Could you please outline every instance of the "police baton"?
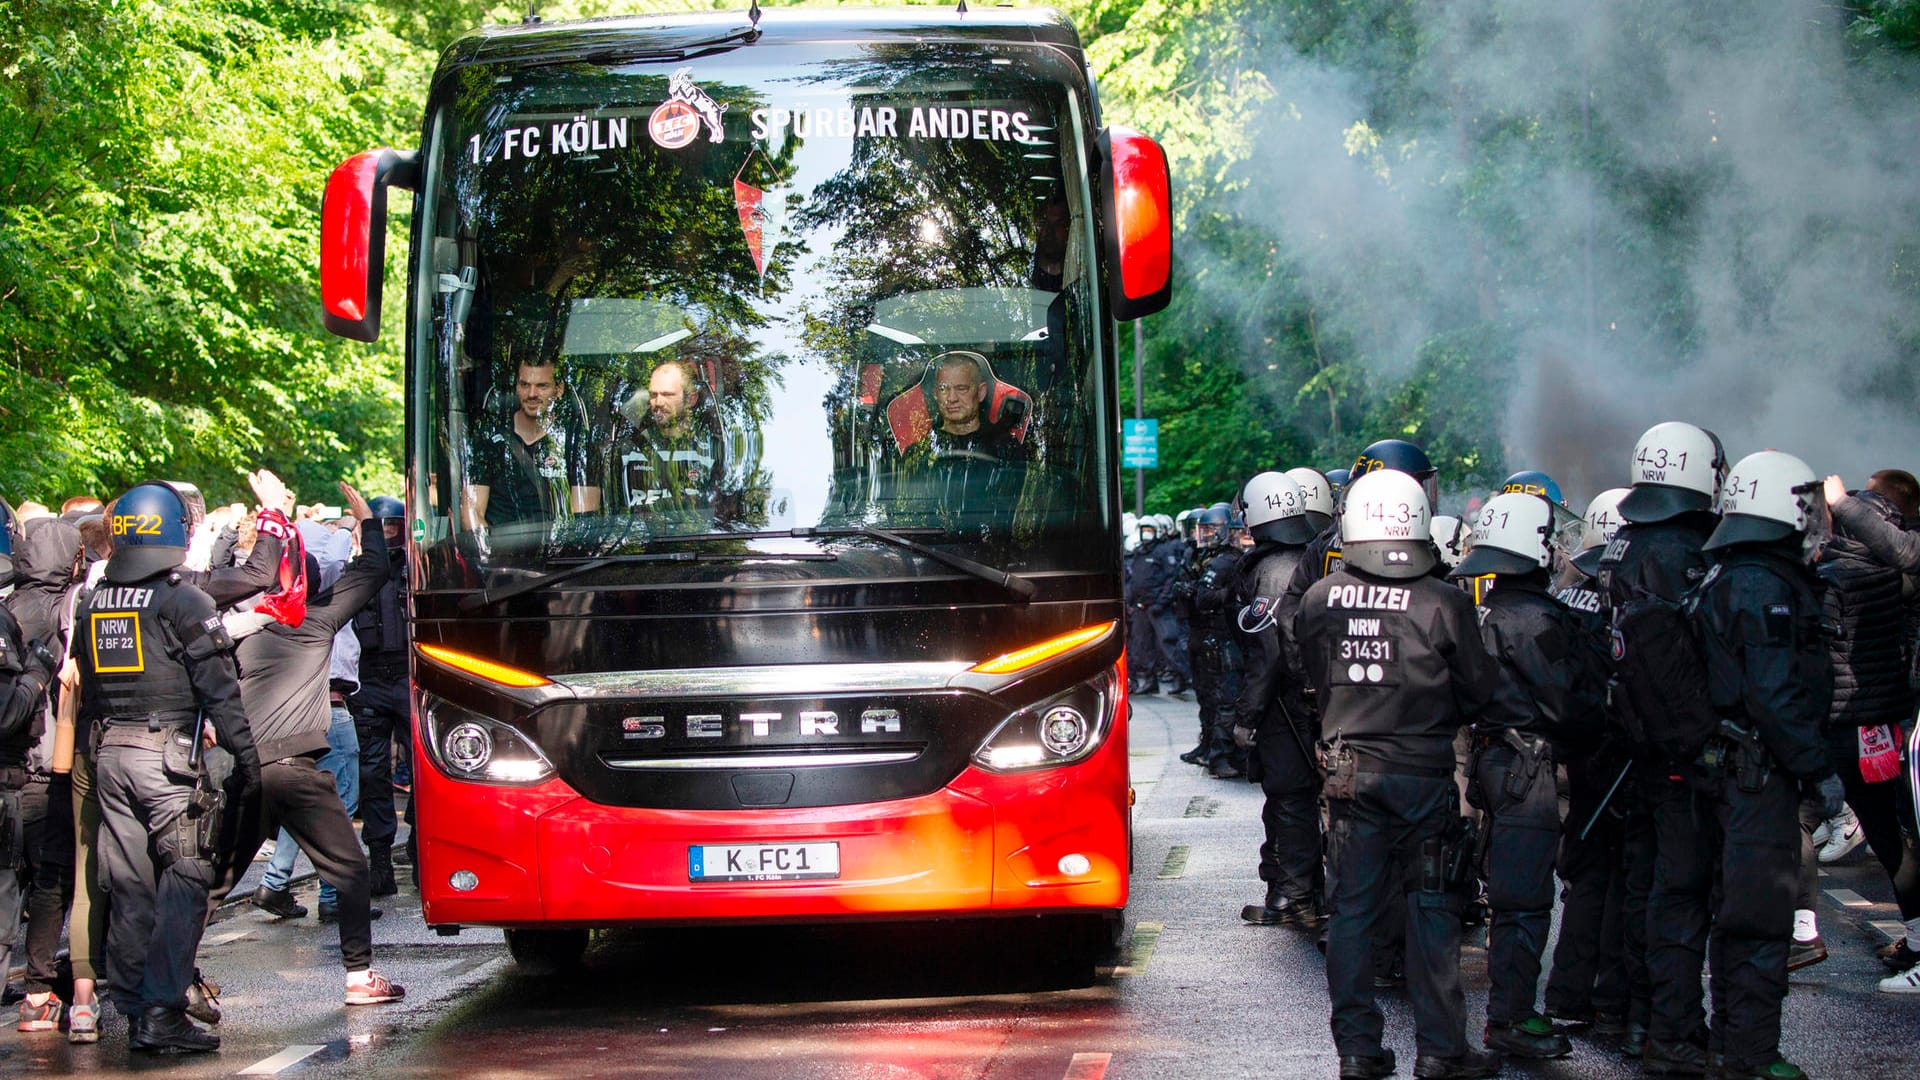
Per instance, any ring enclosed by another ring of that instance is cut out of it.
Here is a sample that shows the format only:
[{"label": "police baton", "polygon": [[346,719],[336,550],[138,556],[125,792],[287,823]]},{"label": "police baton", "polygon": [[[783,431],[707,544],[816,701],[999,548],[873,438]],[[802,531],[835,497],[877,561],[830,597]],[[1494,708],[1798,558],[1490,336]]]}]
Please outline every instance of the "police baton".
[{"label": "police baton", "polygon": [[1622,766],[1619,774],[1613,782],[1608,791],[1579,835],[1580,841],[1585,841],[1592,829],[1605,811],[1611,800],[1630,772],[1633,762],[1630,760]]}]

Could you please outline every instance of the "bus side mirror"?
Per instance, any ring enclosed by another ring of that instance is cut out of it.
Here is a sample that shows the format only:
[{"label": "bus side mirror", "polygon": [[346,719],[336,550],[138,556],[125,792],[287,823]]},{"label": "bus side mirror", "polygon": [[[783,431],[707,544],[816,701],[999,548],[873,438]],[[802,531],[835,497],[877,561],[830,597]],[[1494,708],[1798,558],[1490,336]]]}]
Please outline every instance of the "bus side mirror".
[{"label": "bus side mirror", "polygon": [[418,181],[417,153],[380,149],[354,155],[335,169],[327,183],[323,200],[320,261],[323,322],[328,332],[354,340],[372,342],[378,338],[384,265],[384,239],[386,227],[386,192],[389,187],[413,188]]},{"label": "bus side mirror", "polygon": [[1105,205],[1104,252],[1108,266],[1109,296],[1115,319],[1128,321],[1158,312],[1170,303],[1172,281],[1170,180],[1165,152],[1154,140],[1129,128],[1113,124],[1099,135],[1098,146],[1102,161],[1101,182]]}]

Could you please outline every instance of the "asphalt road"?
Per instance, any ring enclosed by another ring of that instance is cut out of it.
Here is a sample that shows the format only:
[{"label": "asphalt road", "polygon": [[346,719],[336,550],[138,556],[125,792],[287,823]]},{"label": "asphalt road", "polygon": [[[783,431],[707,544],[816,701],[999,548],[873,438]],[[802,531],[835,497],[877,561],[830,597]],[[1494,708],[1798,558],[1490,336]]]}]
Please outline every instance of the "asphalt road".
[{"label": "asphalt road", "polygon": [[[1335,1076],[1321,959],[1310,938],[1290,930],[1243,926],[1237,912],[1262,894],[1253,872],[1261,794],[1247,783],[1212,780],[1172,756],[1192,744],[1197,724],[1191,702],[1161,697],[1137,701],[1131,750],[1138,793],[1134,891],[1122,951],[1088,981],[1034,960],[1046,953],[1033,928],[971,924],[615,933],[596,940],[583,974],[562,981],[519,976],[495,931],[441,938],[428,931],[407,894],[391,899],[376,929],[376,967],[409,987],[405,1003],[347,1010],[342,1004],[337,938],[330,927],[274,921],[245,905],[226,909],[208,933],[201,965],[224,986],[223,1052],[188,1058],[128,1057],[124,1023],[110,1015],[100,1045],[72,1047],[61,1037],[0,1030],[0,1077],[132,1073],[173,1077],[659,1077],[1061,1080]],[[1787,1053],[1815,1078],[1920,1076],[1920,998],[1876,994],[1881,968],[1870,949],[1886,938],[1873,924],[1897,919],[1879,866],[1858,852],[1824,877],[1821,923],[1833,957],[1796,975],[1787,1010]],[[1577,1037],[1574,1057],[1541,1066],[1508,1066],[1510,1077],[1637,1077],[1612,1043]],[[1383,993],[1388,1039],[1410,1077],[1414,1051],[1405,995]],[[1476,943],[1464,952],[1472,1032],[1485,1015],[1484,953]]]}]

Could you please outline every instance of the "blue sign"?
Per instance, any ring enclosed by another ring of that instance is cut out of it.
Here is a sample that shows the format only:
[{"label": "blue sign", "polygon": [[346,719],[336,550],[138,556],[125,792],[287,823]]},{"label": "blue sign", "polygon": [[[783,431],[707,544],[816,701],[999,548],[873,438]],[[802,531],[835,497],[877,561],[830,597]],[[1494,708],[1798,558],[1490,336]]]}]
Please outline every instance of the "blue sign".
[{"label": "blue sign", "polygon": [[1127,419],[1123,421],[1122,440],[1122,466],[1126,468],[1158,468],[1158,419]]}]

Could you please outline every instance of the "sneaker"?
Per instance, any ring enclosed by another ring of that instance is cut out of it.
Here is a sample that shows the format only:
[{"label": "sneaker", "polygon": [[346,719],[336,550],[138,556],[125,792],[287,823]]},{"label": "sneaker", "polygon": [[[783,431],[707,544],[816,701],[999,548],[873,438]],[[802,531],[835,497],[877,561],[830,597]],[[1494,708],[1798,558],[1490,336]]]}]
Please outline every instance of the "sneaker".
[{"label": "sneaker", "polygon": [[218,1025],[223,1017],[218,1004],[220,989],[218,984],[205,979],[196,968],[193,981],[188,985],[186,1011],[189,1017],[208,1025]]},{"label": "sneaker", "polygon": [[1890,976],[1879,981],[1877,987],[1880,992],[1894,994],[1920,994],[1920,962],[1901,973]]},{"label": "sneaker", "polygon": [[[50,992],[42,994],[29,994],[20,1004],[20,1017],[16,1030],[22,1032],[44,1032],[57,1030],[64,1004]],[[41,999],[37,1004],[35,998]]]},{"label": "sneaker", "polygon": [[1847,808],[1841,815],[1826,843],[1819,848],[1817,856],[1819,863],[1824,865],[1836,862],[1851,854],[1865,842],[1864,834],[1852,810]]},{"label": "sneaker", "polygon": [[1488,1050],[1521,1058],[1540,1060],[1564,1057],[1571,1054],[1572,1046],[1566,1036],[1557,1031],[1553,1023],[1545,1017],[1536,1014],[1521,1021],[1513,1023],[1498,1023],[1490,1021],[1484,1030],[1484,1041]]},{"label": "sneaker", "polygon": [[68,1042],[76,1044],[88,1044],[97,1042],[99,1038],[98,1022],[99,1018],[99,1003],[75,1004],[68,1008]]},{"label": "sneaker", "polygon": [[308,913],[308,909],[296,900],[289,889],[272,889],[263,885],[257,888],[250,899],[253,906],[274,916],[279,919],[297,919],[305,917]]},{"label": "sneaker", "polygon": [[349,1006],[377,1004],[401,1000],[405,995],[405,989],[377,973],[369,970],[367,982],[348,982],[344,1001]]},{"label": "sneaker", "polygon": [[1796,971],[1819,963],[1827,959],[1829,954],[1822,938],[1818,936],[1808,941],[1795,940],[1791,943],[1787,967],[1788,972]]},{"label": "sneaker", "polygon": [[1920,954],[1908,946],[1906,938],[1902,937],[1898,941],[1877,950],[1877,955],[1890,971],[1901,972],[1920,963]]},{"label": "sneaker", "polygon": [[1722,1069],[1719,1075],[1726,1080],[1806,1080],[1806,1074],[1797,1066],[1783,1059],[1762,1065],[1743,1067],[1727,1066]]},{"label": "sneaker", "polygon": [[1811,833],[1811,843],[1816,849],[1825,845],[1831,836],[1834,823],[1838,818],[1828,819],[1821,822]]}]

